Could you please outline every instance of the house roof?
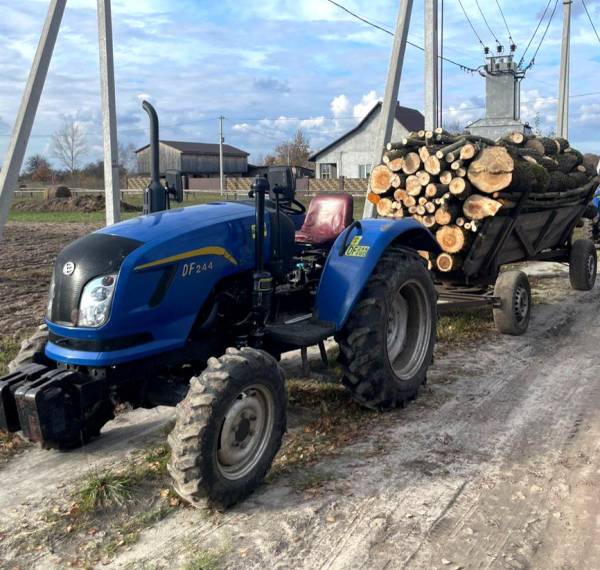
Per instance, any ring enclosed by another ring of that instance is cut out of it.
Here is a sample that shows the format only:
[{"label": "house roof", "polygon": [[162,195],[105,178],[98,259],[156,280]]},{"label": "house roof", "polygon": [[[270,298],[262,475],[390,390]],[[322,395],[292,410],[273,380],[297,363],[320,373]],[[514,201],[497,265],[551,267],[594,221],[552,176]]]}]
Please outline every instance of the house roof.
[{"label": "house roof", "polygon": [[[397,104],[395,117],[408,131],[417,131],[424,128],[424,116],[418,110],[402,106]],[[382,103],[378,102],[360,122],[352,129],[322,149],[321,149],[308,158],[312,162],[317,161],[320,155],[354,134],[361,129],[364,124],[370,120],[372,116],[380,111]]]},{"label": "house roof", "polygon": [[[160,142],[185,154],[208,155],[219,155],[219,144],[213,143],[201,143],[182,141],[173,141],[161,140]],[[245,157],[249,156],[249,153],[227,144],[223,144],[223,150],[224,156],[230,156]],[[151,146],[147,144],[134,152],[138,153]]]}]

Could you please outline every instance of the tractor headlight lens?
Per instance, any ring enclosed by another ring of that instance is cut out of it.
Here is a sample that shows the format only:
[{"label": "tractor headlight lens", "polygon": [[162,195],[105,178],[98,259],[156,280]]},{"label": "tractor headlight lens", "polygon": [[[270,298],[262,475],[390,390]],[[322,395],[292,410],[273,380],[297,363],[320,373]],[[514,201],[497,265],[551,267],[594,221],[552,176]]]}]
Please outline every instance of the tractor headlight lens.
[{"label": "tractor headlight lens", "polygon": [[78,325],[82,327],[89,327],[96,328],[101,326],[107,321],[112,301],[116,280],[116,275],[107,275],[93,279],[84,286],[79,308]]}]

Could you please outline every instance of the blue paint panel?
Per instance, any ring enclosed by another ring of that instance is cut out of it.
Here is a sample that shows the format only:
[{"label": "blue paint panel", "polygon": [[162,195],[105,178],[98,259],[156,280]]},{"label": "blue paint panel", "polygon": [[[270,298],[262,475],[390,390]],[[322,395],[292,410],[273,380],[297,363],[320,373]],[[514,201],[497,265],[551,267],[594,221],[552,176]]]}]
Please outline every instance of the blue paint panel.
[{"label": "blue paint panel", "polygon": [[[438,246],[431,232],[414,220],[391,221],[379,219],[368,219],[361,222],[361,229],[353,228],[346,240],[346,232],[339,236],[332,249],[324,269],[317,294],[316,305],[318,315],[321,320],[335,323],[337,331],[342,328],[382,254],[392,242],[417,250],[438,251]],[[355,236],[361,236],[360,245],[369,247],[365,257],[343,255],[339,254],[344,238],[349,245]]]}]

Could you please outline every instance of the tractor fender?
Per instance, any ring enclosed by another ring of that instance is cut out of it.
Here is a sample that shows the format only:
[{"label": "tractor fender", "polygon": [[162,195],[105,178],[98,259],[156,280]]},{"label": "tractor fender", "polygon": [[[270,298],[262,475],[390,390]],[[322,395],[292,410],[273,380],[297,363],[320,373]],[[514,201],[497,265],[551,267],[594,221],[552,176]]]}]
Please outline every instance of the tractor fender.
[{"label": "tractor fender", "polygon": [[415,250],[423,250],[433,252],[439,251],[439,247],[432,233],[419,223],[411,219],[394,221],[382,219],[367,219],[354,222],[337,238],[330,252],[321,276],[316,299],[316,310],[319,320],[334,323],[337,331],[342,328],[381,256],[391,243]]}]

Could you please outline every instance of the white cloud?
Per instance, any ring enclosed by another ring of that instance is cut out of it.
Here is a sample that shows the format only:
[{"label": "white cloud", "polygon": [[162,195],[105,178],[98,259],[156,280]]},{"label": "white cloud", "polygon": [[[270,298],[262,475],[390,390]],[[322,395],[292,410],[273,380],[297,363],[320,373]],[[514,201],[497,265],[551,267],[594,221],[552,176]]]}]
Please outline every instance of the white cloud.
[{"label": "white cloud", "polygon": [[313,129],[318,128],[323,126],[325,122],[325,117],[322,116],[318,117],[301,120],[298,127],[305,129]]},{"label": "white cloud", "polygon": [[361,102],[353,106],[353,116],[358,120],[362,120],[367,114],[375,105],[379,99],[377,95],[376,91],[373,90],[362,96]]},{"label": "white cloud", "polygon": [[335,117],[339,117],[346,114],[350,106],[350,102],[346,95],[342,94],[337,96],[331,101],[330,106],[332,112]]}]

